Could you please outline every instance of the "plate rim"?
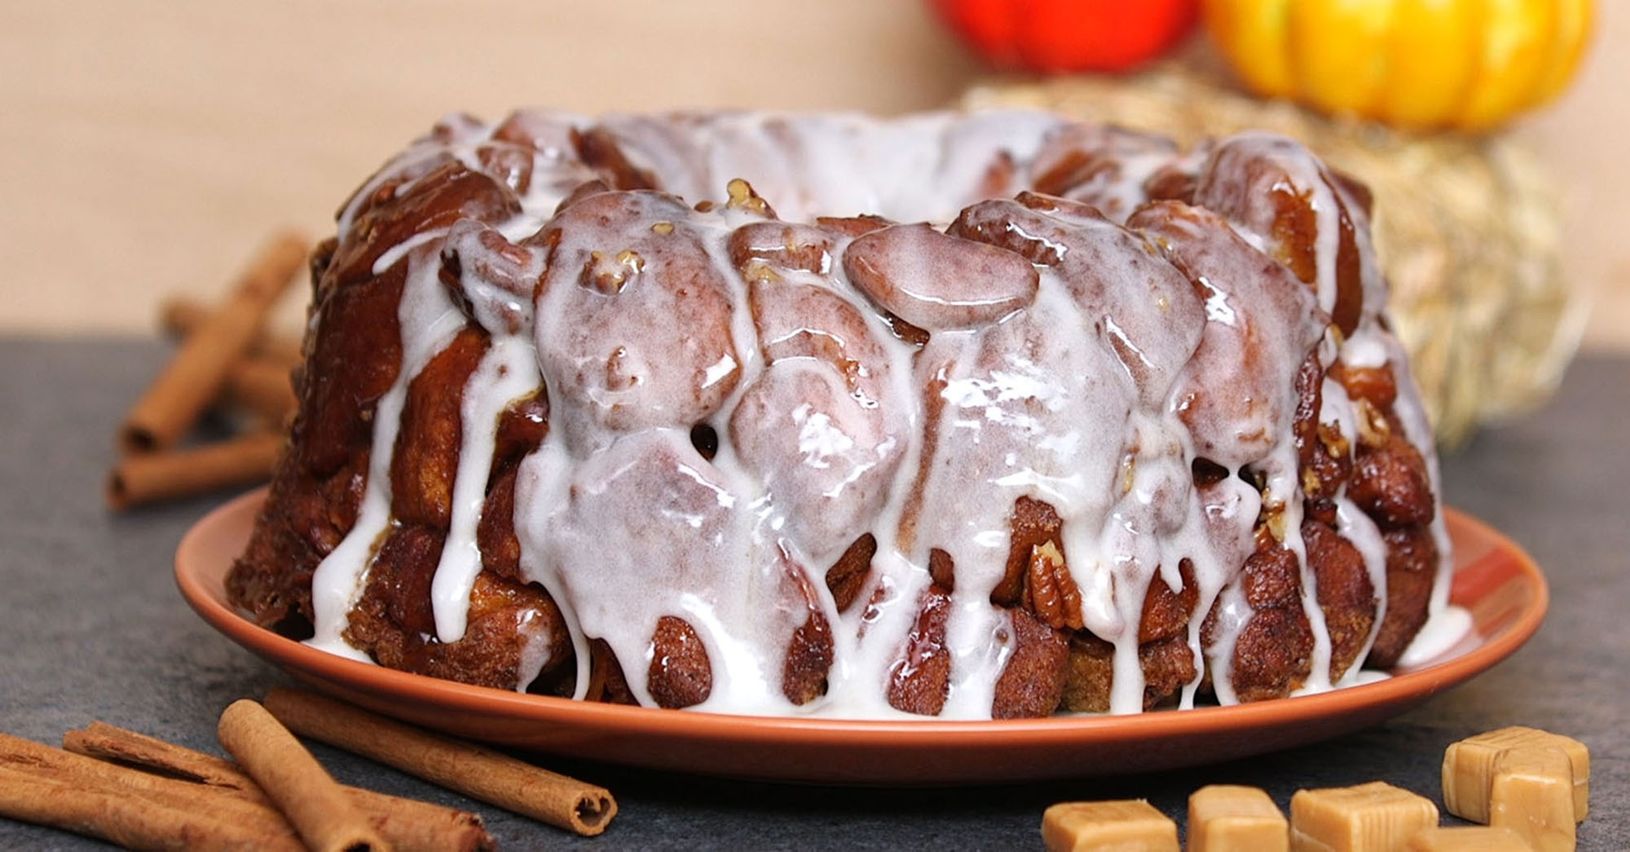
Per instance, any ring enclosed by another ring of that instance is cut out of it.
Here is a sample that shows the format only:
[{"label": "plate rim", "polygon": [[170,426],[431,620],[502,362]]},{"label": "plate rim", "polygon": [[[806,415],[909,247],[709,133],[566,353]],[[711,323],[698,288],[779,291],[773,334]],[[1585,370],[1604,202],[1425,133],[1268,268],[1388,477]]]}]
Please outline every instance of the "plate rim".
[{"label": "plate rim", "polygon": [[[348,688],[399,699],[422,700],[427,690],[434,694],[434,703],[447,710],[533,722],[584,725],[642,733],[741,742],[796,742],[813,745],[827,743],[887,749],[912,749],[924,746],[988,748],[996,741],[1014,744],[1081,743],[1103,737],[1163,738],[1246,730],[1265,724],[1280,725],[1430,698],[1481,673],[1515,653],[1538,631],[1549,608],[1550,589],[1541,569],[1519,544],[1470,514],[1444,506],[1447,521],[1493,543],[1512,558],[1518,573],[1535,587],[1533,600],[1502,630],[1453,658],[1381,680],[1315,694],[1228,706],[1156,711],[1122,715],[1055,715],[1041,718],[990,720],[897,719],[878,720],[801,716],[740,715],[587,702],[472,685],[351,660],[306,645],[253,623],[212,592],[200,563],[213,562],[196,554],[240,514],[258,511],[270,488],[262,487],[227,501],[208,512],[187,530],[175,551],[174,578],[183,599],[208,625],[245,649],[288,672],[297,672]],[[225,586],[223,570],[216,585]]]}]

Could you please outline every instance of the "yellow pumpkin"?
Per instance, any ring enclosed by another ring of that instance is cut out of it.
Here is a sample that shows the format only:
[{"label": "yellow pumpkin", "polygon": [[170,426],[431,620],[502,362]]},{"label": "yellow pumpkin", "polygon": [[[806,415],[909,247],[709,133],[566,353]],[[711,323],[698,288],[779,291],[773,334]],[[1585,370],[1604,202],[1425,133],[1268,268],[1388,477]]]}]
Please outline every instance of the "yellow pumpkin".
[{"label": "yellow pumpkin", "polygon": [[1403,127],[1484,130],[1556,96],[1572,77],[1588,39],[1593,18],[1593,0],[1205,0],[1205,24],[1215,42],[1248,87],[1262,96],[1294,98],[1327,112],[1355,114]]}]

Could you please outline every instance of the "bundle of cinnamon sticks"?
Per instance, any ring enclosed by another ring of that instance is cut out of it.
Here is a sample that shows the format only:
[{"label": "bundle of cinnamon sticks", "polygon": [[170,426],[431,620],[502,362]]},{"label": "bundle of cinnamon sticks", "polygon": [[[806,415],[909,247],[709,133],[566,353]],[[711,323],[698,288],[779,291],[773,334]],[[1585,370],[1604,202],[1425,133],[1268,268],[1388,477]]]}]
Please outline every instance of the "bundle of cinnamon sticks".
[{"label": "bundle of cinnamon sticks", "polygon": [[[172,300],[162,308],[160,320],[164,330],[181,341],[175,355],[126,415],[117,438],[121,456],[109,476],[106,499],[114,510],[231,487],[251,485],[269,478],[283,445],[282,431],[296,404],[290,376],[302,359],[299,342],[268,333],[266,319],[306,265],[310,241],[298,232],[278,233],[251,259],[223,303],[216,308],[187,300]],[[242,414],[247,427],[233,438],[181,449],[182,441],[211,406]]]},{"label": "bundle of cinnamon sticks", "polygon": [[475,798],[586,836],[599,835],[617,813],[610,792],[476,746],[444,739],[314,694],[274,689],[262,705],[246,699],[233,703],[221,716],[217,736],[235,760],[226,760],[100,722],[66,733],[61,749],[0,733],[0,816],[56,827],[136,848],[209,848],[349,850],[484,850],[497,848],[479,816],[469,812],[338,784],[294,737],[298,733],[363,755]]}]

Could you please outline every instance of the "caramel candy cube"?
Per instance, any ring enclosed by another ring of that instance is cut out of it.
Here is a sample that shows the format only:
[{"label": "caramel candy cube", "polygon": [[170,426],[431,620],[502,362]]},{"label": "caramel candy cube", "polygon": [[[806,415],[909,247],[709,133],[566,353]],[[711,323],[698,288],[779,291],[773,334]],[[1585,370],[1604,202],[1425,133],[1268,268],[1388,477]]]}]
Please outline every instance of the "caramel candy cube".
[{"label": "caramel candy cube", "polygon": [[1044,814],[1042,832],[1045,848],[1050,852],[1087,852],[1091,850],[1124,850],[1128,852],[1179,852],[1176,824],[1144,800],[1118,800],[1114,801],[1060,803],[1049,807]]},{"label": "caramel candy cube", "polygon": [[1522,837],[1537,852],[1572,852],[1576,845],[1573,792],[1573,769],[1567,755],[1558,748],[1520,748],[1504,751],[1494,761],[1494,777],[1491,785],[1490,826],[1509,828]]},{"label": "caramel candy cube", "polygon": [[1436,826],[1438,821],[1437,808],[1430,800],[1383,782],[1372,782],[1352,787],[1300,790],[1293,796],[1291,807],[1291,849],[1300,852],[1384,852],[1402,848],[1409,838],[1423,829]]},{"label": "caramel candy cube", "polygon": [[1437,827],[1426,829],[1413,835],[1405,848],[1410,852],[1530,852],[1530,847],[1524,839],[1507,828],[1474,826],[1453,828]]},{"label": "caramel candy cube", "polygon": [[1571,738],[1528,727],[1512,726],[1473,736],[1450,745],[1445,754],[1442,772],[1443,794],[1446,811],[1471,822],[1488,824],[1494,761],[1502,751],[1519,748],[1558,748],[1567,755],[1572,765],[1573,779],[1574,817],[1577,823],[1588,816],[1589,780],[1589,751],[1583,744]]},{"label": "caramel candy cube", "polygon": [[1191,852],[1283,852],[1288,849],[1288,826],[1282,812],[1265,792],[1255,787],[1227,785],[1209,785],[1198,790],[1189,797],[1187,849]]}]

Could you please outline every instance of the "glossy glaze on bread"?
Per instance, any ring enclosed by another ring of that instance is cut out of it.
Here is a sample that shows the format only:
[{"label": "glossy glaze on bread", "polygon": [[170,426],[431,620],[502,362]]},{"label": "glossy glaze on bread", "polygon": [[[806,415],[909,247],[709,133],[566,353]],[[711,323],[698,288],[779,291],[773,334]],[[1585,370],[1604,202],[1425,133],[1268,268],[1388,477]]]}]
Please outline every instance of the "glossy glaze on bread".
[{"label": "glossy glaze on bread", "polygon": [[333,651],[463,682],[596,699],[743,713],[980,718],[1189,705],[1203,692],[1227,704],[1352,683],[1361,665],[1389,667],[1447,596],[1448,559],[1429,432],[1400,347],[1385,325],[1385,287],[1368,242],[1368,196],[1289,140],[1257,133],[1229,137],[1185,153],[1163,139],[1028,113],[916,116],[886,121],[843,115],[704,114],[594,119],[523,111],[495,126],[451,118],[389,163],[340,210],[337,236],[318,251],[300,414],[252,541],[228,580],[233,599],[256,617]]}]

